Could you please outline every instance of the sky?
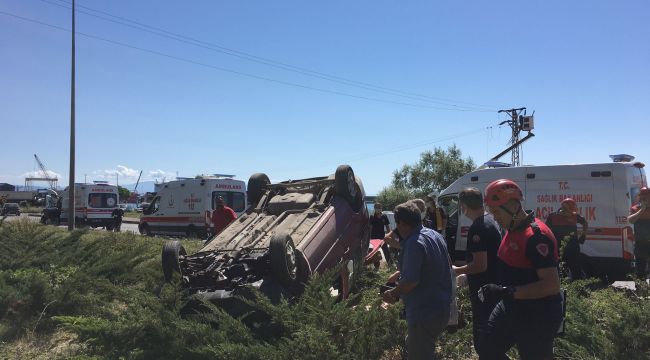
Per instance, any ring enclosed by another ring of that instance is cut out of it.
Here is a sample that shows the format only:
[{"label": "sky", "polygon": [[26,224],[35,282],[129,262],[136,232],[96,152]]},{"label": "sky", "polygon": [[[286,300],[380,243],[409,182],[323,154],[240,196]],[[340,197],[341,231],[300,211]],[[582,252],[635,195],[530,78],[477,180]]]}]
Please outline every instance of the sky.
[{"label": "sky", "polygon": [[[507,147],[511,129],[498,124],[508,118],[496,110],[522,107],[535,116],[535,137],[523,145],[522,163],[537,165],[610,162],[609,154],[632,153],[639,161],[650,162],[650,149],[641,134],[649,131],[650,77],[650,2],[644,0],[622,1],[583,0],[573,1],[402,1],[374,0],[342,1],[231,1],[77,0],[76,27],[76,181],[108,180],[122,184],[134,183],[141,170],[143,182],[219,173],[245,180],[253,173],[264,172],[274,181],[329,175],[340,164],[349,164],[363,180],[367,194],[375,194],[390,183],[393,171],[418,159],[423,151],[455,144],[479,165]],[[22,185],[25,177],[38,173],[35,153],[63,186],[68,183],[69,167],[71,28],[71,0],[0,0],[0,127],[1,131],[0,182]]]}]

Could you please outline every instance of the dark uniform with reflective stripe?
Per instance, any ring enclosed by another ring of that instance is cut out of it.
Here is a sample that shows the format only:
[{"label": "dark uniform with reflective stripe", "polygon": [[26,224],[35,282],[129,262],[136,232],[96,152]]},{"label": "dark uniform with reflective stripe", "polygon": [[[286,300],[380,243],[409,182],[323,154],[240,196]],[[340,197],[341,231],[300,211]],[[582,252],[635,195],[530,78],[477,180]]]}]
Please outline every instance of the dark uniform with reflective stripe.
[{"label": "dark uniform with reflective stripe", "polygon": [[556,212],[549,215],[546,221],[546,225],[551,229],[556,239],[560,245],[564,244],[562,251],[562,259],[570,270],[573,279],[580,279],[584,278],[583,274],[582,263],[580,257],[580,244],[584,242],[584,235],[580,240],[577,235],[577,224],[586,225],[587,223],[583,217],[577,214],[566,216]]},{"label": "dark uniform with reflective stripe", "polygon": [[[562,320],[562,306],[560,294],[554,295],[538,299],[518,300],[506,298],[498,303],[490,317],[485,332],[481,333],[481,359],[507,359],[505,353],[515,344],[522,359],[552,359],[553,341]],[[518,227],[507,232],[499,248],[499,284],[506,286],[520,286],[538,281],[537,270],[557,266],[558,260],[557,242],[551,230],[540,220],[529,214],[529,218]]]},{"label": "dark uniform with reflective stripe", "polygon": [[[645,277],[647,273],[647,265],[650,258],[650,209],[646,209],[634,224],[634,231],[635,246],[634,248],[636,274],[640,277]],[[630,212],[631,215],[637,213],[640,209],[640,205],[638,204],[631,207]]]},{"label": "dark uniform with reflective stripe", "polygon": [[484,330],[490,315],[496,305],[496,301],[481,302],[478,297],[478,291],[483,285],[493,283],[498,283],[498,260],[497,253],[502,237],[499,228],[491,215],[483,215],[474,220],[468,231],[466,259],[468,263],[474,260],[472,253],[479,252],[487,252],[487,271],[480,273],[467,275],[472,309],[473,335],[474,346],[477,352],[479,352],[480,342],[479,332]]}]

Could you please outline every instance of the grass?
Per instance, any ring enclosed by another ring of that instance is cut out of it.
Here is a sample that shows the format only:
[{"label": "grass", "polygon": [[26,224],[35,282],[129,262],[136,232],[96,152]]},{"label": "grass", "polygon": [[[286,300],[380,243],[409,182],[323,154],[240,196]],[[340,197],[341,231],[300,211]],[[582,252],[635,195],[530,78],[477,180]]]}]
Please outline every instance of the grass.
[{"label": "grass", "polygon": [[[377,289],[387,276],[386,272],[366,271],[358,283],[356,292],[348,301],[336,302],[329,294],[329,282],[326,276],[313,278],[301,299],[293,303],[272,304],[262,296],[248,301],[253,311],[236,319],[212,304],[202,304],[203,311],[189,311],[187,300],[182,296],[177,279],[162,289],[160,298],[156,296],[162,277],[160,262],[161,240],[128,233],[110,233],[79,230],[70,233],[60,229],[22,221],[0,224],[0,358],[23,359],[112,359],[116,358],[135,359],[400,359],[406,328],[400,317],[401,305],[381,310]],[[595,279],[565,285],[569,294],[568,333],[556,340],[556,357],[560,359],[647,359],[650,355],[650,290],[640,282],[636,293],[617,291],[606,287]],[[471,341],[471,323],[453,333],[446,332],[439,341],[438,353],[442,359],[475,359]],[[466,291],[460,291],[460,305],[465,321],[472,321]],[[197,251],[201,242],[184,240],[188,252]],[[254,322],[261,326],[246,326]]]},{"label": "grass", "polygon": [[41,214],[44,208],[40,207],[29,206],[23,207],[22,206],[20,207],[21,213],[36,214]]},{"label": "grass", "polygon": [[131,211],[126,211],[123,216],[125,217],[134,218],[140,218],[142,214],[141,212]]}]

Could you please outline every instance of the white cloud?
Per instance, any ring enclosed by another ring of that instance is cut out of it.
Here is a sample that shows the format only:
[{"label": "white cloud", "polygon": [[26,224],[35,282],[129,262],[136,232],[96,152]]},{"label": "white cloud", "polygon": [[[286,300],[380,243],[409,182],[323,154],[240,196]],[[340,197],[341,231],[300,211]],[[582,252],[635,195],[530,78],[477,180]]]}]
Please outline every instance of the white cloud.
[{"label": "white cloud", "polygon": [[148,176],[148,178],[158,181],[163,181],[163,180],[167,181],[174,180],[176,177],[176,173],[174,172],[165,171],[160,169],[156,169],[158,170],[153,170],[149,171]]},{"label": "white cloud", "polygon": [[139,171],[134,169],[128,168],[127,166],[119,165],[117,166],[118,170],[117,171],[119,172],[120,176],[129,177],[133,177],[137,178],[138,174],[139,176]]},{"label": "white cloud", "polygon": [[[38,170],[39,171],[34,171],[25,173],[21,176],[24,178],[30,177],[39,178],[45,178],[44,174],[42,171]],[[50,170],[46,170],[46,173],[49,178],[54,178],[61,179],[61,174],[59,174],[55,172]]]},{"label": "white cloud", "polygon": [[113,181],[117,180],[119,178],[119,183],[127,183],[131,181],[135,182],[139,174],[139,171],[128,167],[123,165],[117,165],[116,169],[112,169],[96,170],[92,172],[92,176],[95,180],[99,179]]}]

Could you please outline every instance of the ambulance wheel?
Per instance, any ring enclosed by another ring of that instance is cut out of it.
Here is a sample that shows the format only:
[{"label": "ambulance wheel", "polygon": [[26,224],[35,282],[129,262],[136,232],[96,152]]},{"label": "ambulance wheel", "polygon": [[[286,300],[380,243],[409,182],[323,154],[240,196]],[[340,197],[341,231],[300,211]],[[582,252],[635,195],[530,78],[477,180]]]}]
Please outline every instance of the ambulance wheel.
[{"label": "ambulance wheel", "polygon": [[194,225],[189,225],[186,231],[186,237],[192,239],[197,239],[198,237],[198,232]]},{"label": "ambulance wheel", "polygon": [[271,239],[269,251],[271,269],[273,274],[280,283],[289,288],[293,287],[298,277],[298,273],[297,256],[295,246],[291,237],[287,232],[277,232]]},{"label": "ambulance wheel", "polygon": [[345,199],[354,211],[357,211],[361,209],[360,203],[363,199],[360,199],[360,190],[353,171],[349,165],[341,165],[337,167],[335,174],[335,181],[336,195]]},{"label": "ambulance wheel", "polygon": [[139,231],[141,235],[148,236],[152,236],[149,225],[145,223],[139,226]]},{"label": "ambulance wheel", "polygon": [[247,194],[249,202],[255,207],[264,194],[266,190],[267,185],[269,185],[270,181],[267,175],[263,173],[254,173],[249,179],[247,187]]},{"label": "ambulance wheel", "polygon": [[175,240],[165,242],[162,251],[162,265],[165,281],[169,282],[172,278],[173,272],[181,273],[180,262],[180,257],[187,255],[186,251],[179,241]]}]

